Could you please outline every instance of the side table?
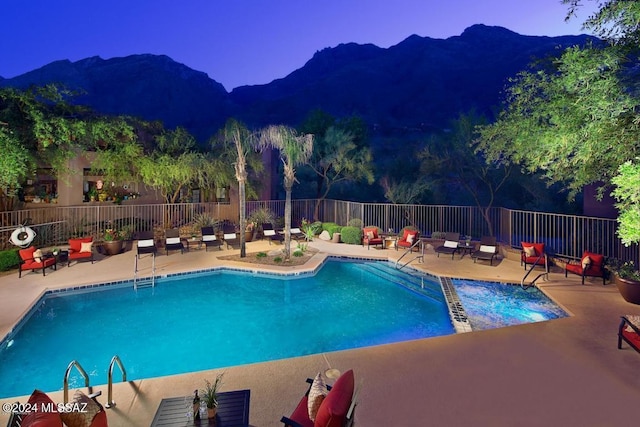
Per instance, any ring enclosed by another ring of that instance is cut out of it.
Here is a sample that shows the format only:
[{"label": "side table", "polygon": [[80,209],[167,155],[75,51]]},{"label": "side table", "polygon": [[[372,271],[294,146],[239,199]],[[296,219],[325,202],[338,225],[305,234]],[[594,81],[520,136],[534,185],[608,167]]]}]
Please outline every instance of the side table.
[{"label": "side table", "polygon": [[[178,397],[162,399],[150,427],[174,427],[199,426],[234,427],[249,427],[250,389],[234,391],[219,393],[218,398],[219,403],[215,419],[210,419],[205,418],[198,421],[190,420],[186,417],[185,397]],[[187,403],[191,401],[189,396]]]}]

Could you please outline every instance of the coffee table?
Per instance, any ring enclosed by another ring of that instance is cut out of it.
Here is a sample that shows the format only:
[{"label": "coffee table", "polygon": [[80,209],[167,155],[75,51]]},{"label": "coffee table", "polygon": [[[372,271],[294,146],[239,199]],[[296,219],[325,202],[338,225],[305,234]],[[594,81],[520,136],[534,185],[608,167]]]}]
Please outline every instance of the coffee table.
[{"label": "coffee table", "polygon": [[219,405],[215,419],[210,420],[206,418],[194,422],[194,419],[189,420],[186,415],[185,398],[181,397],[168,398],[162,400],[157,410],[151,425],[151,427],[165,427],[200,426],[235,427],[249,427],[249,419],[250,390],[242,390],[219,393],[218,398]]}]

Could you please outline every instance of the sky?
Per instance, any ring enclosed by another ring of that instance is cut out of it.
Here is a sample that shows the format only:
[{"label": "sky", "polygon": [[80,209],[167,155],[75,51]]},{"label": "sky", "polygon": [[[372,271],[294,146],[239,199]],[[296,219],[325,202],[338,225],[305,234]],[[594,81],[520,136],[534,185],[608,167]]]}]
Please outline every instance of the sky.
[{"label": "sky", "polygon": [[41,67],[53,61],[67,59],[73,62],[95,56],[106,59],[137,54],[163,54],[195,70],[205,72],[229,91],[238,86],[264,84],[286,76],[304,65],[318,51],[344,43],[372,44],[385,48],[395,45],[412,35],[441,39],[459,35],[469,26],[479,24],[501,26],[524,35],[551,36],[585,33],[580,26],[594,7],[589,0],[577,17],[565,22],[567,7],[557,0],[220,0],[3,0],[0,9],[0,76],[10,78]]}]

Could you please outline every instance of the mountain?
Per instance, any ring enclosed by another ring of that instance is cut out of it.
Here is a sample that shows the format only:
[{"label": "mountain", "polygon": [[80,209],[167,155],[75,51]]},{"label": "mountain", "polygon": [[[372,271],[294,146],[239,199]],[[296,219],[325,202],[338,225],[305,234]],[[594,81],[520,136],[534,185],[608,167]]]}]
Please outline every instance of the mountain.
[{"label": "mountain", "polygon": [[388,132],[445,128],[450,120],[471,109],[488,114],[498,105],[507,79],[526,67],[535,58],[559,53],[558,46],[581,45],[594,38],[586,36],[542,37],[520,35],[504,28],[474,25],[460,35],[446,39],[435,39],[413,35],[396,45],[388,48],[350,43],[320,50],[301,68],[268,84],[238,87],[229,94],[223,86],[202,72],[195,71],[165,56],[137,55],[106,60],[94,57],[75,62],[57,61],[38,69],[10,79],[0,79],[0,86],[25,87],[57,82],[85,93],[76,100],[104,113],[133,115],[149,120],[161,120],[169,127],[183,125],[202,141],[223,125],[228,117],[237,117],[251,126],[282,123],[297,126],[311,110],[320,108],[336,116],[359,115],[373,128]]}]

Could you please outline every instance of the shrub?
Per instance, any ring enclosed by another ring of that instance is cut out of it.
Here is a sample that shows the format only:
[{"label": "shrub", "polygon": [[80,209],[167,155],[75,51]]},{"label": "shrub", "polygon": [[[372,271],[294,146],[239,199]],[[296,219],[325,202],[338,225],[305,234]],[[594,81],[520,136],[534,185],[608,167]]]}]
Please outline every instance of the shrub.
[{"label": "shrub", "polygon": [[16,267],[20,265],[20,260],[17,249],[8,249],[10,250],[0,251],[0,271],[6,271]]},{"label": "shrub", "polygon": [[275,257],[274,260],[275,263],[280,263],[284,260],[280,257]]},{"label": "shrub", "polygon": [[267,256],[268,255],[264,252],[258,252],[256,255],[257,258],[262,258]]},{"label": "shrub", "polygon": [[333,222],[326,222],[322,223],[322,231],[329,231],[330,228],[337,226],[337,224]]},{"label": "shrub", "polygon": [[310,224],[311,230],[312,230],[314,235],[319,235],[323,230],[323,223],[319,221],[317,221]]},{"label": "shrub", "polygon": [[335,224],[325,229],[329,232],[330,238],[333,238],[334,233],[340,233],[343,227],[339,225]]},{"label": "shrub", "polygon": [[269,209],[265,207],[260,207],[249,214],[247,220],[256,224],[260,229],[263,223],[270,223],[273,225],[275,221],[275,214]]},{"label": "shrub", "polygon": [[341,229],[341,239],[344,243],[349,244],[355,244],[360,245],[362,241],[362,228],[350,226],[346,226]]},{"label": "shrub", "polygon": [[363,222],[361,219],[357,218],[351,218],[353,219],[349,220],[347,225],[353,227],[359,228],[363,228]]},{"label": "shrub", "polygon": [[296,250],[293,252],[293,256],[298,257],[300,257],[304,255],[302,250]]}]

